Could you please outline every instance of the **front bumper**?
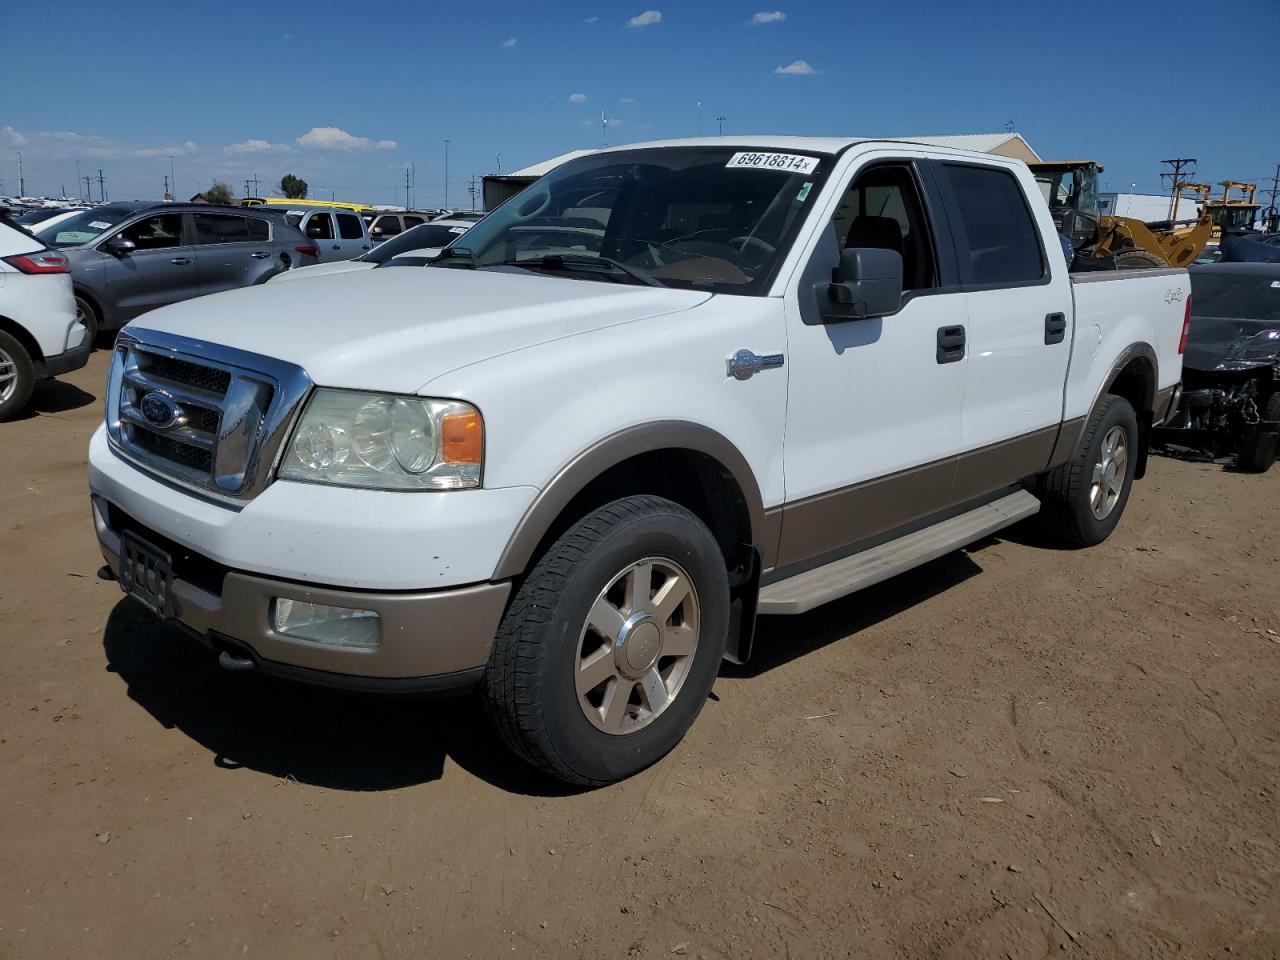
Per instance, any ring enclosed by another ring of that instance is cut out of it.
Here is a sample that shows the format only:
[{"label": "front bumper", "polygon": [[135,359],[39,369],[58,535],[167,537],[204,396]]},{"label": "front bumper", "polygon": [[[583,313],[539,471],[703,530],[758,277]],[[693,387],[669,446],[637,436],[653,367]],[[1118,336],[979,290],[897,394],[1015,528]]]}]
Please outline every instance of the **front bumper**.
[{"label": "front bumper", "polygon": [[[293,679],[330,686],[365,690],[443,691],[473,686],[483,670],[512,586],[508,583],[485,583],[457,588],[414,592],[377,592],[313,586],[226,569],[187,550],[176,565],[171,597],[175,621],[198,639],[241,665]],[[353,649],[296,639],[276,632],[268,619],[274,598],[373,610],[381,617],[381,638],[376,649]],[[93,519],[103,556],[113,575],[119,578],[122,527],[167,550],[181,550],[181,546],[137,523],[100,496],[92,496]]]}]

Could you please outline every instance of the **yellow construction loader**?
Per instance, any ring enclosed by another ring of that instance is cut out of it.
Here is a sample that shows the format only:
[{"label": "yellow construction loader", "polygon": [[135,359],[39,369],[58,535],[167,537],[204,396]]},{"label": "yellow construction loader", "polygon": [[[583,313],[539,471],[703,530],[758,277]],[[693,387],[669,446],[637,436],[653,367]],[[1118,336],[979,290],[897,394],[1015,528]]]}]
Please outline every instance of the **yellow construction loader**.
[{"label": "yellow construction loader", "polygon": [[[1211,242],[1220,242],[1224,230],[1235,232],[1247,232],[1252,230],[1261,206],[1256,200],[1257,184],[1228,180],[1220,181],[1224,194],[1218,199],[1210,199],[1211,189],[1210,184],[1190,183],[1182,185],[1187,191],[1196,193],[1201,197],[1202,208],[1213,220]],[[1239,199],[1232,196],[1233,189],[1243,195]]]},{"label": "yellow construction loader", "polygon": [[1182,267],[1191,264],[1210,240],[1215,224],[1207,208],[1194,221],[1178,221],[1176,217],[1182,190],[1195,185],[1180,185],[1171,198],[1169,221],[1149,223],[1130,217],[1101,215],[1098,198],[1098,175],[1105,168],[1095,161],[1060,161],[1029,164],[1044,194],[1056,226],[1081,258],[1113,258],[1119,269],[1131,269],[1170,266]]}]

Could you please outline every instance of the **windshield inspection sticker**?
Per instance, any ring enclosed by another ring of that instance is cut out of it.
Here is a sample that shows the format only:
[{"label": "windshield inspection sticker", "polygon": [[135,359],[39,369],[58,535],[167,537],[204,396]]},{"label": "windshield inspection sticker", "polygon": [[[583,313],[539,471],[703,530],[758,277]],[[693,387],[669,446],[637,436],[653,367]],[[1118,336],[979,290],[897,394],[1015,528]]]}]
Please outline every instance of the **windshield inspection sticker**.
[{"label": "windshield inspection sticker", "polygon": [[738,152],[726,164],[726,168],[746,168],[774,170],[792,173],[811,174],[819,162],[819,158],[792,154],[772,153]]},{"label": "windshield inspection sticker", "polygon": [[467,228],[459,226],[449,228],[449,232],[453,234],[462,234],[466,232]]},{"label": "windshield inspection sticker", "polygon": [[94,221],[87,224],[88,227],[99,230],[107,229],[110,225],[109,223],[100,221]]},{"label": "windshield inspection sticker", "polygon": [[812,187],[812,182],[805,182],[801,188],[796,198],[797,203],[805,201]]}]

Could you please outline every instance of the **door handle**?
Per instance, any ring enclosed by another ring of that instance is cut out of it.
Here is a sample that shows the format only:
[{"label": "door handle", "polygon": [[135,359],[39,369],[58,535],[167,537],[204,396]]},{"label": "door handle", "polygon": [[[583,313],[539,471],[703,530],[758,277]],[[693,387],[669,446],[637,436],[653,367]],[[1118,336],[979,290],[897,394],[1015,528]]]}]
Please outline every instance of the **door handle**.
[{"label": "door handle", "polygon": [[191,263],[191,258],[187,257],[177,257],[171,258],[170,263],[177,265],[185,265]]},{"label": "door handle", "polygon": [[1047,346],[1064,342],[1067,322],[1064,313],[1051,313],[1045,316],[1045,325],[1044,342]]},{"label": "door handle", "polygon": [[742,381],[749,379],[761,370],[781,368],[784,364],[784,354],[774,354],[758,355],[748,349],[740,349],[731,357],[726,359],[726,376]]},{"label": "door handle", "polygon": [[966,334],[965,327],[960,325],[937,328],[937,351],[936,356],[938,364],[958,362],[965,357]]},{"label": "door handle", "polygon": [[254,252],[249,255],[255,259],[264,259],[269,258],[270,254],[266,252]]},{"label": "door handle", "polygon": [[333,250],[340,250],[341,248],[339,244],[333,244],[332,247]]}]

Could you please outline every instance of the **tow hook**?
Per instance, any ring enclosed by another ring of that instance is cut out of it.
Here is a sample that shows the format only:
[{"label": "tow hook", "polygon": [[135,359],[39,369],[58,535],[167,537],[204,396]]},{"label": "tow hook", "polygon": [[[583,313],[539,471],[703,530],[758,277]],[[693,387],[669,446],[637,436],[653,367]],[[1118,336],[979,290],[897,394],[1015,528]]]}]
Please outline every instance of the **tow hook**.
[{"label": "tow hook", "polygon": [[229,671],[246,671],[254,669],[255,663],[252,658],[235,656],[229,651],[225,649],[219,652],[218,662],[221,667]]}]

